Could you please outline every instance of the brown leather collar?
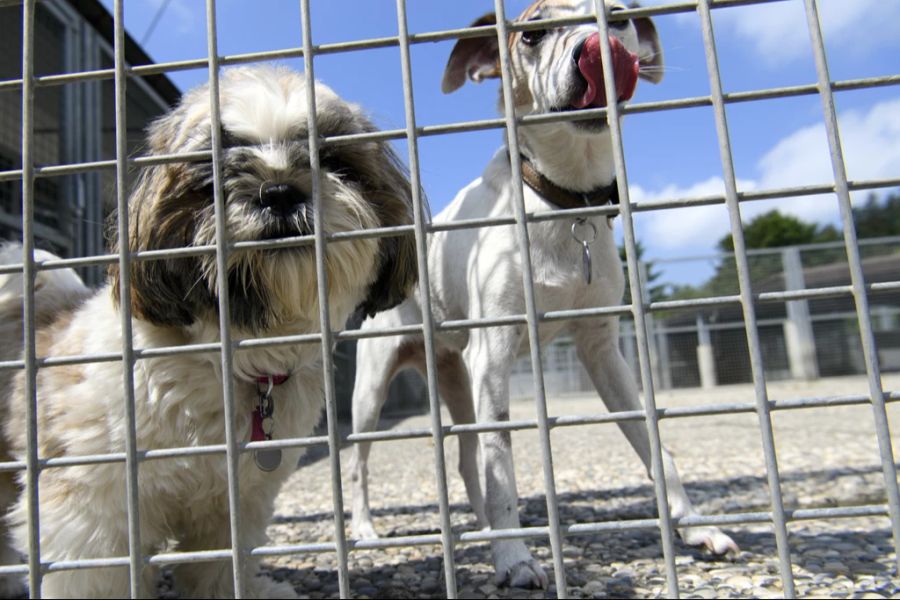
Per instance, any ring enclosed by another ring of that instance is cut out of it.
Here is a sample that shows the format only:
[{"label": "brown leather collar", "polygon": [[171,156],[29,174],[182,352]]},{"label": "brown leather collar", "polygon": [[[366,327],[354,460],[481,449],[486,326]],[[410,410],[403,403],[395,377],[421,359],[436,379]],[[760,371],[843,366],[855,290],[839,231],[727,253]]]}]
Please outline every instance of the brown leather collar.
[{"label": "brown leather collar", "polygon": [[[525,183],[544,199],[561,209],[568,209],[603,206],[610,204],[619,204],[618,188],[616,178],[607,186],[596,188],[587,192],[579,192],[563,188],[554,183],[538,171],[527,157],[520,155],[522,176]],[[615,214],[610,214],[609,219],[615,218]]]}]

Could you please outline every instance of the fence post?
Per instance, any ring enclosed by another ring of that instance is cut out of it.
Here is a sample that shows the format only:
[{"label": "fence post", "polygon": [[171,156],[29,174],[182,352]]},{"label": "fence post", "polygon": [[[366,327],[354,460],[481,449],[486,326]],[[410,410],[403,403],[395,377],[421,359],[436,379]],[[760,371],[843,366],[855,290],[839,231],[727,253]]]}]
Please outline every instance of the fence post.
[{"label": "fence post", "polygon": [[698,314],[696,318],[697,333],[698,337],[697,353],[698,365],[701,387],[705,389],[714,388],[717,384],[717,379],[713,351],[708,327],[706,325],[701,314]]},{"label": "fence post", "polygon": [[656,343],[658,350],[659,389],[672,389],[672,373],[667,330],[659,325],[656,329]]},{"label": "fence post", "polygon": [[629,320],[622,320],[620,323],[620,337],[622,348],[622,353],[632,373],[637,373],[636,357],[637,353],[635,336],[633,322]]},{"label": "fence post", "polygon": [[[807,300],[795,300],[786,302],[787,318],[784,324],[785,341],[791,374],[794,379],[807,380],[817,379],[819,375],[814,337]],[[799,248],[795,247],[786,247],[781,252],[785,286],[786,291],[801,290],[805,289],[805,284]]]},{"label": "fence post", "polygon": [[[667,356],[663,356],[661,345],[662,337],[658,333],[654,315],[648,312],[645,318],[649,342],[650,365],[654,380],[660,383],[659,388],[664,389],[672,385],[666,386],[664,382],[672,380],[670,376],[667,377],[668,365]],[[641,301],[644,306],[648,306],[651,301],[648,284],[648,264],[642,260],[638,260],[638,271],[641,294]]]}]

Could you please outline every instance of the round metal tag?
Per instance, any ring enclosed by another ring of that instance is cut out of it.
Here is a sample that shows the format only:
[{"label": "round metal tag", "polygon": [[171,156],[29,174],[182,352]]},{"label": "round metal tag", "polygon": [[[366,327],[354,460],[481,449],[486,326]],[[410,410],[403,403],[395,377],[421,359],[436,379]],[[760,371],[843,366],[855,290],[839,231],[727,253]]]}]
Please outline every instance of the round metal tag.
[{"label": "round metal tag", "polygon": [[272,449],[256,450],[254,454],[256,465],[262,470],[268,472],[274,471],[280,466],[282,459],[282,450],[279,448]]}]

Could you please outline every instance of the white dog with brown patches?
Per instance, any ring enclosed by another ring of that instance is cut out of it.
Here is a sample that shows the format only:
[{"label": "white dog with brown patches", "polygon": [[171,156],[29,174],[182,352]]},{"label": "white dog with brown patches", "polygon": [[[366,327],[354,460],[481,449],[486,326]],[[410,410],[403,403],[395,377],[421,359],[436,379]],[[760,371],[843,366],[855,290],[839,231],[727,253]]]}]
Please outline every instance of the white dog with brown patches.
[{"label": "white dog with brown patches", "polygon": [[[436,320],[483,319],[524,313],[521,261],[513,225],[433,234],[428,259],[433,314]],[[611,136],[604,118],[518,127],[527,212],[541,212],[617,202]],[[538,311],[619,305],[624,291],[623,271],[607,217],[599,216],[580,223],[581,239],[572,239],[575,217],[528,224]],[[607,106],[596,24],[514,33],[509,38],[515,107],[518,115]],[[455,423],[486,423],[508,420],[508,383],[513,364],[529,343],[524,325],[470,329],[436,336],[439,392]],[[519,528],[517,497],[509,433],[460,434],[460,470],[479,525],[497,529]],[[641,410],[636,383],[619,350],[617,316],[540,324],[541,345],[565,332],[574,338],[578,354],[606,406],[612,411]],[[392,377],[407,366],[425,371],[421,335],[364,339],[359,342],[357,376],[353,399],[354,432],[374,430]],[[609,22],[617,101],[630,100],[639,77],[657,84],[662,76],[662,52],[654,25],[648,18],[618,19]],[[462,190],[435,222],[513,216],[514,190],[508,152],[504,147],[497,152],[481,176]],[[460,40],[453,49],[444,75],[443,90],[450,93],[463,85],[467,77],[475,81],[499,76],[497,38],[490,36]],[[493,540],[492,551],[498,580],[516,586],[547,586],[547,575],[520,540]],[[355,446],[353,473],[353,532],[365,538],[376,536],[369,509],[367,474],[368,443]],[[531,5],[517,20],[523,21],[593,13],[593,1],[541,0]],[[663,451],[669,504],[674,518],[696,514],[683,487],[670,453]],[[681,536],[690,545],[704,545],[717,554],[738,549],[732,540],[715,527],[681,528]],[[413,299],[364,323],[363,328],[382,328],[421,322],[421,306]],[[629,421],[618,424],[650,472],[650,444],[644,423]],[[486,492],[482,495],[477,459],[479,438]],[[614,0],[605,1],[611,15],[626,6]],[[494,23],[494,15],[486,15],[474,25]],[[589,242],[590,261],[580,240]]]},{"label": "white dog with brown patches", "polygon": [[[233,355],[235,415],[223,412],[221,359],[218,353],[172,355],[138,360],[133,368],[137,445],[139,450],[223,444],[226,418],[231,418],[239,441],[294,438],[311,434],[323,408],[321,349],[316,343],[239,350]],[[224,70],[221,80],[222,174],[229,240],[256,241],[312,234],[314,227],[307,131],[308,109],[304,76],[285,68],[247,67]],[[141,542],[145,556],[170,547],[187,552],[231,547],[226,459],[221,453],[140,462],[138,475]],[[43,562],[127,556],[129,552],[124,463],[117,462],[41,470],[39,482],[40,551]],[[38,454],[41,459],[124,452],[126,428],[122,362],[114,361],[41,368],[37,374]],[[320,332],[314,248],[307,245],[265,250],[232,250],[227,277],[234,340]],[[219,341],[216,256],[207,253],[196,257],[132,261],[133,347],[146,349]],[[323,147],[321,154],[322,228],[327,234],[411,223],[411,187],[396,157],[385,142]],[[213,165],[207,161],[161,164],[143,169],[129,201],[129,247],[133,252],[214,244]],[[112,269],[111,284],[91,294],[71,270],[39,271],[36,281],[37,356],[114,354],[122,350],[117,270]],[[413,287],[416,277],[414,245],[410,236],[329,242],[325,256],[331,322],[339,327],[357,307],[370,315],[399,303]],[[240,544],[244,550],[264,544],[275,497],[285,479],[296,469],[300,448],[241,453],[238,466],[241,516]],[[151,154],[177,154],[209,148],[212,127],[207,86],[188,92],[177,107],[151,126],[148,141]],[[128,597],[127,567],[62,571],[44,574],[43,597]],[[26,452],[24,374],[0,369],[5,436],[0,444],[0,460],[23,459]],[[175,585],[181,597],[233,597],[231,561],[183,563],[175,569]],[[375,130],[359,107],[345,102],[325,86],[316,84],[317,126],[322,136],[356,134]],[[22,276],[0,274],[0,360],[11,360],[22,350]],[[256,576],[257,559],[246,558],[248,597],[293,597],[291,585]],[[23,494],[8,516],[13,544],[21,551],[28,549],[27,495]],[[16,494],[12,476],[5,472],[0,480],[0,497],[7,506]],[[0,261],[21,262],[20,247],[0,248]],[[147,568],[144,594],[156,592]],[[5,547],[0,555],[8,565],[16,554]]]}]

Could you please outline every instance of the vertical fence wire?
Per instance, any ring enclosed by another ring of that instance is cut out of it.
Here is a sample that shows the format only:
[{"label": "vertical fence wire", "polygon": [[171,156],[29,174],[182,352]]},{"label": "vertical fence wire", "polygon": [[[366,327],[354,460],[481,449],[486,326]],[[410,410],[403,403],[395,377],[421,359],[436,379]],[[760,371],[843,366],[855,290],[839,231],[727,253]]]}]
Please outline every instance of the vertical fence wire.
[{"label": "vertical fence wire", "polygon": [[334,368],[333,353],[334,345],[329,306],[327,274],[325,266],[326,242],[325,238],[323,198],[321,191],[319,144],[315,87],[314,62],[314,51],[309,0],[301,0],[301,22],[308,116],[307,122],[311,181],[311,195],[314,205],[314,224],[315,252],[322,353],[327,433],[328,440],[339,588],[340,597],[345,598],[349,597],[348,549],[345,531],[340,459],[340,441],[337,425],[337,410],[334,383]]},{"label": "vertical fence wire", "polygon": [[[716,0],[697,0],[705,51],[740,288],[740,293],[764,453],[780,571],[786,598],[795,595],[785,512],[746,246],[743,234],[735,172],[710,8]],[[23,0],[22,137],[23,335],[27,440],[26,469],[29,546],[28,569],[31,597],[40,598],[42,573],[39,531],[39,464],[37,437],[37,354],[35,336],[35,182],[34,149],[35,104],[34,46],[36,0]],[[831,156],[874,419],[893,532],[896,560],[900,562],[900,494],[880,373],[837,118],[816,0],[804,0]],[[114,0],[114,51],[116,182],[118,219],[123,381],[126,423],[125,458],[128,517],[130,592],[136,598],[149,591],[142,590],[144,559],[141,553],[138,483],[140,458],[136,440],[134,372],[135,362],[130,304],[130,255],[127,197],[127,67],[125,63],[124,0]],[[227,268],[229,248],[222,175],[222,146],[215,0],[206,0],[209,81],[220,336],[233,577],[235,597],[245,597],[245,553],[241,546],[240,492],[238,482],[240,452],[234,427],[235,399]],[[537,425],[541,447],[550,539],[558,597],[566,597],[567,592],[538,327],[538,320],[520,164],[507,23],[502,0],[495,0],[507,139],[512,170],[517,239],[522,262],[527,327],[534,378]],[[427,228],[419,162],[406,1],[396,0],[416,243],[428,389],[447,596],[456,598],[457,586],[444,453],[445,432],[441,423],[427,259]],[[349,597],[348,543],[345,537],[333,357],[334,336],[331,328],[325,264],[326,248],[320,180],[319,141],[316,118],[312,31],[309,0],[300,0],[307,90],[310,164],[315,215],[315,246],[326,414],[340,597]],[[619,190],[641,378],[645,395],[645,420],[651,444],[651,462],[669,594],[676,598],[679,592],[674,556],[674,531],[670,517],[648,339],[648,316],[641,288],[621,129],[621,108],[612,101],[607,110]],[[605,2],[594,0],[607,98],[616,98]]]},{"label": "vertical fence wire", "polygon": [[400,44],[407,140],[410,169],[410,180],[413,204],[418,277],[426,366],[426,381],[431,421],[432,438],[434,442],[435,477],[437,486],[447,598],[457,598],[457,589],[453,533],[451,527],[444,446],[444,433],[442,425],[440,400],[438,394],[434,340],[434,331],[427,257],[427,240],[425,228],[425,201],[422,193],[412,76],[406,0],[396,0]]},{"label": "vertical fence wire", "polygon": [[22,204],[23,260],[23,352],[25,371],[24,391],[26,407],[26,477],[28,541],[29,588],[32,598],[40,598],[42,575],[40,549],[39,492],[38,488],[40,469],[38,459],[37,416],[35,306],[35,279],[36,273],[34,257],[35,242],[34,219],[35,192],[34,153],[34,44],[36,0],[25,0],[23,5],[22,92]]},{"label": "vertical fence wire", "polygon": [[850,270],[852,293],[855,304],[877,438],[886,493],[888,500],[895,553],[895,568],[900,574],[900,494],[882,383],[877,349],[874,337],[865,287],[865,281],[856,231],[833,93],[816,0],[804,0],[810,36],[815,58],[819,92],[821,98],[838,202],[841,216],[845,246]]},{"label": "vertical fence wire", "polygon": [[785,597],[794,597],[795,593],[785,512],[781,488],[781,483],[775,447],[770,404],[768,399],[765,374],[758,327],[753,299],[750,271],[740,212],[735,171],[726,114],[724,106],[723,91],[715,43],[709,0],[699,0],[698,9],[703,35],[709,80],[726,191],[725,195],[734,247],[741,301],[756,401],[758,419],[762,440],[780,571]]},{"label": "vertical fence wire", "polygon": [[495,7],[501,74],[502,91],[506,129],[506,137],[513,182],[513,201],[516,223],[516,233],[522,265],[522,276],[525,300],[527,327],[535,390],[535,403],[544,479],[550,542],[554,566],[554,575],[559,599],[568,597],[562,549],[562,538],[559,520],[558,504],[553,467],[548,417],[538,325],[538,314],[534,288],[534,278],[530,253],[530,243],[526,220],[523,186],[512,80],[513,74],[508,43],[509,32],[507,25],[503,0],[495,0]]},{"label": "vertical fence wire", "polygon": [[[671,518],[662,452],[662,446],[649,350],[649,332],[638,263],[637,245],[630,202],[622,136],[620,110],[617,101],[608,102],[607,121],[613,141],[613,153],[620,203],[632,306],[645,406],[645,419],[651,450],[651,472],[655,491],[664,561],[666,568],[667,592],[670,597],[678,598],[680,593],[675,562],[674,531]],[[611,100],[619,97],[615,85],[615,77],[605,2],[601,0],[594,0],[594,9],[599,31],[603,75],[606,97]]]},{"label": "vertical fence wire", "polygon": [[114,7],[114,55],[116,182],[117,225],[119,242],[120,318],[122,345],[122,376],[125,417],[126,486],[130,592],[132,598],[144,597],[150,590],[141,591],[143,560],[141,554],[138,477],[139,463],[137,452],[134,376],[135,358],[133,346],[131,299],[131,278],[128,200],[127,196],[128,148],[126,111],[127,99],[127,80],[125,58],[124,0],[116,0]]},{"label": "vertical fence wire", "polygon": [[228,240],[227,219],[222,178],[222,152],[219,71],[217,40],[216,0],[206,0],[206,21],[209,82],[208,86],[210,107],[214,205],[217,285],[221,347],[221,365],[223,400],[225,420],[226,462],[227,469],[230,537],[234,593],[236,598],[244,598],[246,586],[244,565],[247,558],[241,548],[241,524],[239,486],[239,466],[240,456],[235,429],[235,401],[233,359],[234,349],[231,335],[229,291],[228,286]]}]

